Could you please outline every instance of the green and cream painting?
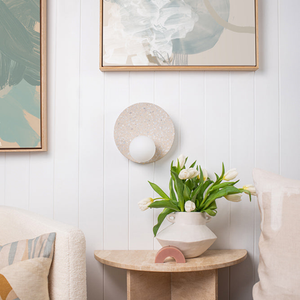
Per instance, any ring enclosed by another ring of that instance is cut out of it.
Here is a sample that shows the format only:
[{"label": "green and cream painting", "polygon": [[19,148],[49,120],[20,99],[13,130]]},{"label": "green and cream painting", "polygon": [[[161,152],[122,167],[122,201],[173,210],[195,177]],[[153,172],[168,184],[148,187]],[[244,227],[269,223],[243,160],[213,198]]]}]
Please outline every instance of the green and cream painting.
[{"label": "green and cream painting", "polygon": [[103,0],[102,67],[149,66],[191,66],[198,67],[205,66],[236,67],[242,66],[249,67],[257,67],[256,10],[256,0]]},{"label": "green and cream painting", "polygon": [[0,0],[0,149],[37,149],[41,148],[41,74],[41,59],[41,44],[40,15],[41,7],[40,0]]}]

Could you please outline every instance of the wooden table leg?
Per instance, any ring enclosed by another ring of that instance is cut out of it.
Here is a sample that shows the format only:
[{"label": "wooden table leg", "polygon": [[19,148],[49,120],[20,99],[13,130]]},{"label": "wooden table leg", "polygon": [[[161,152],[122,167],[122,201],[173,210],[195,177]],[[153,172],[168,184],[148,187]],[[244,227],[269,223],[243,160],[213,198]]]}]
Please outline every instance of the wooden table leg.
[{"label": "wooden table leg", "polygon": [[197,272],[171,273],[161,273],[151,272],[133,271],[127,270],[127,300],[201,300],[218,300],[218,270],[213,270]]},{"label": "wooden table leg", "polygon": [[171,288],[172,290],[171,295],[172,295],[171,299],[174,300],[218,300],[218,270],[211,270],[209,271],[196,272],[178,273],[172,273],[171,283]]},{"label": "wooden table leg", "polygon": [[163,273],[149,272],[135,271],[127,270],[127,300],[171,300],[171,273]]}]

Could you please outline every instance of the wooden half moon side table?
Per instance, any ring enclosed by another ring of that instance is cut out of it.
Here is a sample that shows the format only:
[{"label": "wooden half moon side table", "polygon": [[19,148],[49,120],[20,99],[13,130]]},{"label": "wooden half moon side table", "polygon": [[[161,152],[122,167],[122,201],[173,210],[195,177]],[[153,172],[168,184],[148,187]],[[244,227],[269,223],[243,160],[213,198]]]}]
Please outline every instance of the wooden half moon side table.
[{"label": "wooden half moon side table", "polygon": [[106,265],[127,270],[127,300],[213,300],[218,299],[218,269],[235,265],[245,260],[247,256],[247,250],[208,250],[199,257],[191,259],[187,259],[185,264],[178,264],[172,259],[167,259],[165,263],[161,264],[154,263],[157,251],[137,250],[127,250],[129,251],[117,250],[107,251],[95,251],[95,259]]}]

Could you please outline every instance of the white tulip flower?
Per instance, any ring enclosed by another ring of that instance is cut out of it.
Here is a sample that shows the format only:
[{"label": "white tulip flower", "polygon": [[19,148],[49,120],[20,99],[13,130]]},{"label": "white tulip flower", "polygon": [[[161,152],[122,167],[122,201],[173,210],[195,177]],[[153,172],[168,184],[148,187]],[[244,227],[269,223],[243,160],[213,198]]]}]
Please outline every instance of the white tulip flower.
[{"label": "white tulip flower", "polygon": [[144,199],[139,202],[138,203],[139,208],[143,211],[147,210],[150,207],[148,206],[154,202],[154,199],[150,198],[146,198]]},{"label": "white tulip flower", "polygon": [[243,187],[243,189],[248,191],[252,194],[250,195],[257,196],[255,187],[253,186],[255,185],[249,184],[251,185],[247,185]]},{"label": "white tulip flower", "polygon": [[200,172],[197,170],[193,168],[188,168],[190,169],[185,169],[181,170],[180,175],[179,173],[179,178],[183,180],[187,179],[191,179],[195,177],[199,176]]},{"label": "white tulip flower", "polygon": [[189,173],[188,169],[182,169],[184,170],[180,170],[182,171],[180,172],[178,177],[183,180],[188,179],[189,175]]},{"label": "white tulip flower", "polygon": [[235,202],[240,202],[242,197],[242,194],[240,193],[236,194],[233,194],[225,196],[225,197],[228,201]]},{"label": "white tulip flower", "polygon": [[238,174],[239,173],[235,170],[237,169],[232,169],[228,171],[227,171],[224,176],[223,179],[224,180],[229,181],[235,179]]},{"label": "white tulip flower", "polygon": [[208,178],[208,174],[206,169],[202,169],[203,177],[203,181],[205,182]]},{"label": "white tulip flower", "polygon": [[179,161],[180,169],[184,169],[183,168],[185,164],[186,158],[182,153],[177,159],[178,163]]},{"label": "white tulip flower", "polygon": [[190,168],[188,169],[189,173],[189,178],[187,179],[193,179],[191,178],[198,177],[200,175],[200,171],[196,170],[198,169],[192,168]]},{"label": "white tulip flower", "polygon": [[196,207],[195,203],[189,200],[189,202],[188,200],[185,204],[185,211],[187,212],[191,212],[196,209]]}]

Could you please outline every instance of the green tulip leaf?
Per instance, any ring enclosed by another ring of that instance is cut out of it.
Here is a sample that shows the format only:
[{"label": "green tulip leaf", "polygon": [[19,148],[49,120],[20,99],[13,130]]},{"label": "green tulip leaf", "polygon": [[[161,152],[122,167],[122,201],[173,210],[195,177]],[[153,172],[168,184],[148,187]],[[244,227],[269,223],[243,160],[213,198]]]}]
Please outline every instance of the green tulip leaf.
[{"label": "green tulip leaf", "polygon": [[195,202],[198,195],[202,188],[203,183],[202,185],[201,183],[192,193],[191,197],[191,201]]},{"label": "green tulip leaf", "polygon": [[188,159],[188,157],[186,157],[184,165],[185,165]]},{"label": "green tulip leaf", "polygon": [[198,186],[200,183],[200,179],[198,179],[198,176],[194,178],[194,183],[195,185],[193,189],[195,189],[197,186],[198,188]]},{"label": "green tulip leaf", "polygon": [[171,199],[176,201],[177,203],[177,199],[173,186],[173,180],[171,176],[169,183],[170,197]]},{"label": "green tulip leaf", "polygon": [[197,211],[200,211],[202,207],[202,204],[204,195],[203,195],[205,191],[209,186],[210,185],[214,182],[209,179],[206,179],[208,180],[204,182],[200,190],[200,191],[197,196],[196,201],[196,205]]},{"label": "green tulip leaf", "polygon": [[190,167],[190,168],[194,168],[195,164],[196,166],[197,161],[194,161]]},{"label": "green tulip leaf", "polygon": [[213,183],[215,182],[211,181],[213,180],[207,179],[207,181],[205,181],[202,187],[200,194],[202,194],[203,196],[203,194],[208,187]]},{"label": "green tulip leaf", "polygon": [[250,191],[243,189],[241,189],[241,191],[247,193],[249,195],[250,203],[252,199],[251,195],[252,196]]},{"label": "green tulip leaf", "polygon": [[216,183],[219,182],[220,178],[217,173],[214,173],[216,177]]},{"label": "green tulip leaf", "polygon": [[222,171],[221,178],[223,178],[225,174],[225,169],[224,162],[222,162]]},{"label": "green tulip leaf", "polygon": [[172,161],[171,165],[170,174],[172,174],[172,171],[177,173],[178,175],[180,171],[180,169],[178,173],[178,169],[176,164],[176,166],[173,165],[174,161]]},{"label": "green tulip leaf", "polygon": [[178,197],[179,205],[181,211],[184,211],[184,198],[183,193],[184,185],[182,181],[183,180],[180,180],[177,174],[178,173],[172,172],[172,176],[174,181],[175,187],[176,192]]},{"label": "green tulip leaf", "polygon": [[170,199],[172,200],[170,200],[178,209],[178,204],[177,200]]},{"label": "green tulip leaf", "polygon": [[203,209],[205,208],[203,207],[208,208],[204,205],[207,203],[207,199],[210,197],[211,198],[216,194],[217,194],[219,190],[216,190],[211,192],[209,188],[206,193],[206,195],[202,202],[200,208],[200,212]]},{"label": "green tulip leaf", "polygon": [[191,199],[191,191],[187,185],[186,184],[184,185],[183,194],[184,200],[187,201]]},{"label": "green tulip leaf", "polygon": [[166,217],[168,215],[173,212],[174,212],[174,210],[167,208],[166,208],[159,214],[158,218],[158,222],[153,228],[153,232],[155,237],[156,236],[159,229],[162,223]]},{"label": "green tulip leaf", "polygon": [[190,190],[194,190],[196,188],[198,180],[197,177],[192,178],[194,179],[188,180],[191,182],[191,186]]},{"label": "green tulip leaf", "polygon": [[169,200],[162,200],[160,201],[155,201],[149,205],[149,208],[169,208],[175,211],[180,211],[177,204],[174,204],[174,202]]},{"label": "green tulip leaf", "polygon": [[152,183],[149,181],[148,181],[151,186],[155,192],[163,198],[166,199],[170,199],[169,196],[167,196],[165,192],[158,186],[156,184]]},{"label": "green tulip leaf", "polygon": [[206,190],[213,182],[212,180],[208,179],[209,180],[205,181],[199,193],[198,192],[197,200],[198,198],[201,202],[203,199],[204,195],[203,195]]},{"label": "green tulip leaf", "polygon": [[217,212],[213,210],[209,209],[206,209],[205,212],[209,215],[213,217],[217,214]]},{"label": "green tulip leaf", "polygon": [[231,182],[224,182],[213,186],[210,190],[211,191],[218,190],[222,188],[224,188],[228,186],[233,186],[240,181],[238,180],[239,181]]},{"label": "green tulip leaf", "polygon": [[238,189],[232,186],[228,186],[216,192],[211,193],[206,200],[204,204],[204,210],[208,208],[216,199],[221,198],[230,194],[237,194],[242,192]]},{"label": "green tulip leaf", "polygon": [[212,210],[216,210],[217,209],[217,205],[215,200],[213,203],[212,201],[212,203],[209,207],[208,209]]},{"label": "green tulip leaf", "polygon": [[177,174],[179,174],[181,170],[180,164],[178,158],[177,160]]},{"label": "green tulip leaf", "polygon": [[174,166],[173,167],[174,161],[171,162],[171,166],[170,170],[172,171],[172,169]]},{"label": "green tulip leaf", "polygon": [[203,172],[201,166],[199,166],[200,170],[200,183],[202,184],[204,180],[203,176]]},{"label": "green tulip leaf", "polygon": [[193,184],[192,180],[188,180],[185,182],[185,186],[186,184],[190,190],[194,190],[193,189],[194,184]]}]

